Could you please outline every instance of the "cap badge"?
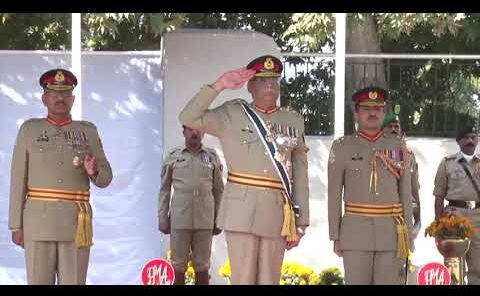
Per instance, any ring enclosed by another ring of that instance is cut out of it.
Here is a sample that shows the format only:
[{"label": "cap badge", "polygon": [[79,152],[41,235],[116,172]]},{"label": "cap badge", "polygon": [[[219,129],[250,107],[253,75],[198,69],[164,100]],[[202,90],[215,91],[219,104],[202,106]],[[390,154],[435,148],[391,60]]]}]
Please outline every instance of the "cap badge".
[{"label": "cap badge", "polygon": [[272,58],[268,57],[268,59],[267,57],[264,63],[264,68],[268,70],[272,70],[274,67],[274,61],[273,63]]},{"label": "cap badge", "polygon": [[65,79],[64,75],[62,71],[57,71],[56,75],[55,76],[55,81],[58,82],[63,82]]},{"label": "cap badge", "polygon": [[375,91],[370,91],[368,95],[369,99],[376,100],[378,96],[378,93]]}]

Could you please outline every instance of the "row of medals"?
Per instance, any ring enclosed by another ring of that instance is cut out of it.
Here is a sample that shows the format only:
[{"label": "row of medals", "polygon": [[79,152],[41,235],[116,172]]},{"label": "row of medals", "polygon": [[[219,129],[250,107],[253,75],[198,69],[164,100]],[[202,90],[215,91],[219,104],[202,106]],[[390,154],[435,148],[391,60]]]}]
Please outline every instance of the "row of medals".
[{"label": "row of medals", "polygon": [[[55,139],[62,136],[62,132],[67,147],[75,151],[75,155],[72,160],[73,166],[78,167],[83,163],[82,157],[88,152],[88,138],[85,132],[69,131],[63,131],[58,129],[52,137]],[[50,138],[47,134],[47,130],[43,130],[40,136],[35,140],[38,142],[49,142]]]},{"label": "row of medals", "polygon": [[276,160],[285,165],[290,173],[292,164],[289,158],[290,152],[298,145],[298,141],[299,133],[298,129],[285,125],[283,125],[267,121],[266,124],[267,133],[266,138],[267,141],[272,143],[274,142],[278,148],[274,156]]}]

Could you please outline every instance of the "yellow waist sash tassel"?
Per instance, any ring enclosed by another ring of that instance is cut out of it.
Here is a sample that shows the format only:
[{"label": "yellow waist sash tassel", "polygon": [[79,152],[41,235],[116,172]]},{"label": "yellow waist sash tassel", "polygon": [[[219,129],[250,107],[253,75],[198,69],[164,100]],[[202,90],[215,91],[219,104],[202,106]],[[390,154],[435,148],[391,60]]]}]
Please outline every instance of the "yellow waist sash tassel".
[{"label": "yellow waist sash tassel", "polygon": [[281,232],[281,236],[285,236],[287,242],[290,242],[298,240],[295,221],[295,214],[293,210],[293,208],[291,204],[288,200],[284,194],[285,201],[283,207],[283,211],[284,215],[283,224]]},{"label": "yellow waist sash tassel", "polygon": [[404,217],[394,216],[395,220],[397,224],[397,257],[404,259],[407,259],[409,255],[410,251],[408,233],[407,226],[403,218]]},{"label": "yellow waist sash tassel", "polygon": [[93,244],[92,240],[93,236],[92,225],[92,221],[91,214],[88,207],[88,203],[77,202],[79,209],[77,227],[77,231],[75,239],[76,246],[79,248],[82,247],[91,247]]}]

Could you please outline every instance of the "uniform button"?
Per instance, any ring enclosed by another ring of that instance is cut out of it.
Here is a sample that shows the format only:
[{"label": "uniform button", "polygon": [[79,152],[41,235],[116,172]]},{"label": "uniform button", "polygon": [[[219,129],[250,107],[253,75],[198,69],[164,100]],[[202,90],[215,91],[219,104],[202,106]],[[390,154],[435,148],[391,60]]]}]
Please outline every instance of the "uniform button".
[{"label": "uniform button", "polygon": [[266,173],[269,171],[265,169],[264,168],[263,172]]},{"label": "uniform button", "polygon": [[264,155],[268,155],[268,152],[265,152]]},{"label": "uniform button", "polygon": [[41,152],[45,151],[44,150],[43,147],[39,148],[40,153]]},{"label": "uniform button", "polygon": [[245,144],[248,142],[245,140],[242,141],[244,145]]},{"label": "uniform button", "polygon": [[58,180],[57,178],[57,183],[63,183],[63,179],[59,178]]},{"label": "uniform button", "polygon": [[376,195],[377,196],[380,194],[377,192]]},{"label": "uniform button", "polygon": [[57,164],[59,166],[63,165],[63,161],[58,161]]}]

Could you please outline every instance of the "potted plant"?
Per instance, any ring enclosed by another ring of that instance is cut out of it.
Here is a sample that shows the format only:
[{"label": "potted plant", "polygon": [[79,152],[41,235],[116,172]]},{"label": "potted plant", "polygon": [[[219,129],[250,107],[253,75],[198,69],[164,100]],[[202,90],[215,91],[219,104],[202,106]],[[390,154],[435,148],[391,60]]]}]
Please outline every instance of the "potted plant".
[{"label": "potted plant", "polygon": [[444,262],[451,274],[451,284],[464,285],[464,258],[470,246],[470,239],[473,235],[475,230],[474,226],[469,219],[459,215],[455,215],[450,213],[451,214],[444,214],[430,224],[425,231],[425,236],[430,236],[435,238],[437,248],[444,258]]}]

